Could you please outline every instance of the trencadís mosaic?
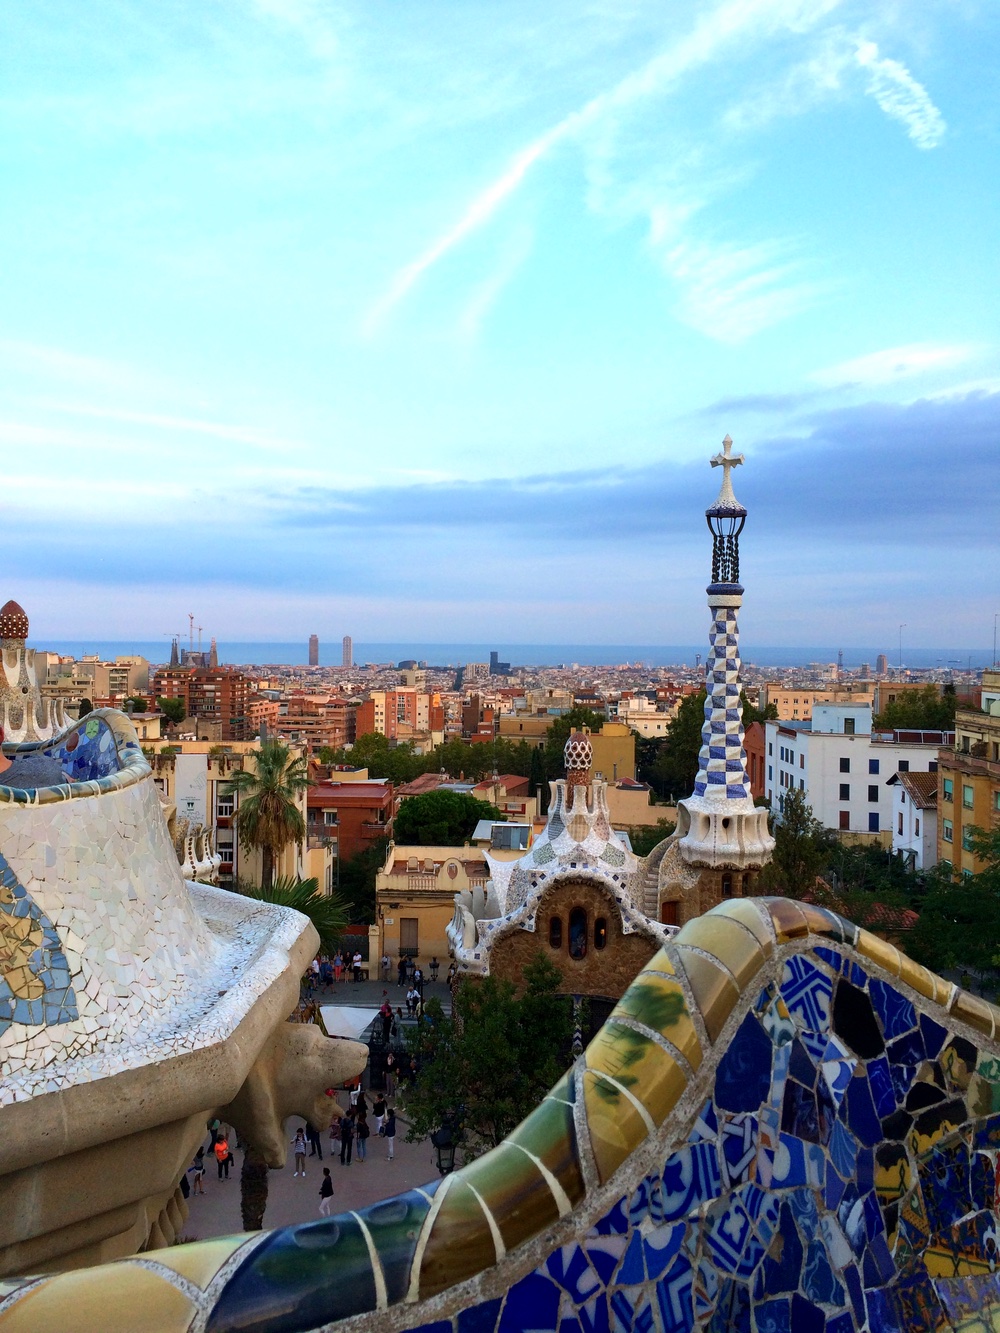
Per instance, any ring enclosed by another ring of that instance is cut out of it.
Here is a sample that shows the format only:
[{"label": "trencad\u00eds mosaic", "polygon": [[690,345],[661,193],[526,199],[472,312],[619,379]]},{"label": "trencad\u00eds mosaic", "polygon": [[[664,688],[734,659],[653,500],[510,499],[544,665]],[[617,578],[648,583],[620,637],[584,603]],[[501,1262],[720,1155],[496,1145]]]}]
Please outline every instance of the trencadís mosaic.
[{"label": "trencad\u00eds mosaic", "polygon": [[734,900],[689,924],[643,971],[577,1065],[501,1147],[449,1177],[366,1210],[257,1236],[194,1244],[96,1269],[14,1284],[0,1310],[0,1333],[125,1329],[140,1298],[150,1329],[219,1333],[290,1333],[329,1326],[448,1333],[607,1333],[636,1330],[778,1333],[992,1329],[1000,1325],[997,1213],[1000,1091],[995,1009],[923,970],[882,941],[824,911],[779,900]]}]

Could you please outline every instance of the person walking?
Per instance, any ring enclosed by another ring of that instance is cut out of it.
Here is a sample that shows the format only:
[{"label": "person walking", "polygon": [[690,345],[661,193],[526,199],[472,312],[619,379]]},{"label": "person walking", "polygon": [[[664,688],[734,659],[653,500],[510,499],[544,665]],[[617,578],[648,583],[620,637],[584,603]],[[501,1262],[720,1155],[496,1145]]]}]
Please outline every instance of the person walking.
[{"label": "person walking", "polygon": [[304,1130],[300,1128],[296,1131],[295,1138],[290,1142],[293,1148],[295,1167],[294,1176],[305,1176],[305,1167],[307,1143]]},{"label": "person walking", "polygon": [[307,1122],[306,1129],[306,1137],[309,1144],[309,1157],[317,1156],[319,1160],[323,1159],[322,1144],[320,1132],[314,1129],[312,1125]]},{"label": "person walking", "polygon": [[407,960],[405,956],[400,956],[397,966],[397,987],[400,988],[404,986],[406,981]]},{"label": "person walking", "polygon": [[357,1143],[357,1158],[359,1162],[365,1161],[367,1153],[367,1141],[370,1135],[370,1130],[367,1121],[367,1115],[363,1112],[359,1114],[356,1131]]},{"label": "person walking", "polygon": [[387,1108],[385,1095],[380,1093],[373,1102],[372,1112],[374,1120],[375,1131],[377,1135],[381,1135]]},{"label": "person walking", "polygon": [[205,1174],[204,1147],[200,1146],[197,1151],[189,1171],[192,1175],[192,1194],[204,1194],[204,1187],[203,1183]]},{"label": "person walking", "polygon": [[323,1167],[323,1177],[319,1191],[320,1199],[319,1212],[321,1216],[329,1217],[330,1215],[334,1191],[330,1169]]},{"label": "person walking", "polygon": [[395,1110],[390,1108],[387,1115],[383,1129],[383,1135],[386,1139],[388,1151],[386,1159],[390,1161],[394,1160],[394,1140],[396,1132],[396,1121]]},{"label": "person walking", "polygon": [[391,964],[390,959],[387,953],[383,953],[380,961],[381,963],[382,980],[388,983],[390,976]]},{"label": "person walking", "polygon": [[353,1113],[349,1112],[343,1119],[341,1123],[341,1149],[340,1160],[342,1165],[350,1165],[352,1158],[354,1135],[355,1130]]},{"label": "person walking", "polygon": [[386,1059],[385,1076],[385,1092],[387,1097],[391,1097],[395,1093],[398,1071],[397,1060],[390,1049]]},{"label": "person walking", "polygon": [[228,1141],[224,1132],[220,1132],[214,1147],[215,1154],[218,1166],[218,1180],[229,1179],[229,1167],[233,1160],[229,1147]]}]

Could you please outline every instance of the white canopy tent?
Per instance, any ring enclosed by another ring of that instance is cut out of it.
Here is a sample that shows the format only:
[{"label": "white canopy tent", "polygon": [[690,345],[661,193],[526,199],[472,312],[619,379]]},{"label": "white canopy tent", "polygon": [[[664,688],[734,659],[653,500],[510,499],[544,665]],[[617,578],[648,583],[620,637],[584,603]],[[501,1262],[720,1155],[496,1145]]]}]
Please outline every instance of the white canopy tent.
[{"label": "white canopy tent", "polygon": [[321,1021],[328,1036],[358,1040],[364,1032],[374,1021],[378,1015],[377,1009],[334,1005],[322,1005],[319,1010]]}]

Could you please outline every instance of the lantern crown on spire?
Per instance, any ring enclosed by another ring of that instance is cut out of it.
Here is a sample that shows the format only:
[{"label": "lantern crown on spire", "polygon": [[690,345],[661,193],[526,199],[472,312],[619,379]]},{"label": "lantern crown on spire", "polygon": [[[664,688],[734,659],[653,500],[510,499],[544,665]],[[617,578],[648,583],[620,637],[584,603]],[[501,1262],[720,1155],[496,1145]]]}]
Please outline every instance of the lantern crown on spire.
[{"label": "lantern crown on spire", "polygon": [[723,476],[719,494],[714,503],[706,512],[706,520],[713,537],[712,585],[739,585],[739,536],[745,524],[747,510],[736,498],[732,487],[731,472],[734,467],[744,464],[744,455],[732,455],[732,440],[728,433],[724,439],[722,452],[712,457],[710,461],[712,467],[723,467]]}]

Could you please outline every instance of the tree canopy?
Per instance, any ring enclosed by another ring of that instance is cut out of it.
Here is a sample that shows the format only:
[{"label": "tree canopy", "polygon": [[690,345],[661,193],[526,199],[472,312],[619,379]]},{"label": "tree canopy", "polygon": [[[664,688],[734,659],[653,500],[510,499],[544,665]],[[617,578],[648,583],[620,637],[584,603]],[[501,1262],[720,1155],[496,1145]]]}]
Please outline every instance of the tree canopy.
[{"label": "tree canopy", "polygon": [[323,764],[347,764],[368,768],[371,777],[389,780],[400,786],[424,773],[444,771],[452,776],[464,775],[478,781],[495,771],[526,776],[531,775],[534,747],[523,741],[512,741],[498,737],[493,742],[472,744],[458,740],[447,741],[426,755],[416,754],[410,742],[391,746],[385,735],[367,732],[358,737],[352,749],[321,748],[317,755]]},{"label": "tree canopy", "polygon": [[228,784],[241,797],[234,819],[240,843],[245,849],[259,849],[262,854],[262,887],[269,888],[272,884],[275,860],[289,843],[303,840],[305,833],[305,819],[295,797],[310,785],[307,762],[303,757],[292,758],[290,747],[280,740],[271,740],[263,743],[255,753],[255,769],[236,770]]},{"label": "tree canopy", "polygon": [[471,836],[478,822],[484,819],[504,821],[506,817],[493,805],[463,793],[446,790],[437,790],[403,800],[394,820],[394,836],[397,844],[460,846]]},{"label": "tree canopy", "polygon": [[986,866],[975,875],[955,874],[951,866],[939,865],[929,874],[920,903],[920,919],[907,941],[907,952],[916,960],[935,971],[962,968],[974,973],[982,984],[988,979],[995,983],[1000,972],[1000,828],[986,832],[975,829],[971,846]]},{"label": "tree canopy", "polygon": [[157,697],[156,702],[157,706],[169,723],[178,724],[186,718],[186,707],[183,699],[177,698]]},{"label": "tree canopy", "polygon": [[675,822],[662,818],[654,825],[639,826],[629,829],[629,837],[634,853],[640,857],[646,856],[675,830]]},{"label": "tree canopy", "polygon": [[569,1065],[573,1026],[571,1000],[558,994],[563,978],[551,962],[540,951],[524,971],[526,989],[518,998],[511,983],[491,977],[460,983],[454,999],[454,1019],[446,1018],[437,1001],[429,1001],[426,1018],[411,1037],[411,1047],[420,1064],[420,1075],[414,1087],[406,1092],[405,1110],[410,1122],[407,1141],[419,1141],[447,1122],[459,1124],[466,1161],[499,1144],[539,1102]]},{"label": "tree canopy", "polygon": [[797,898],[814,891],[817,876],[825,870],[835,842],[835,836],[816,819],[802,791],[791,787],[785,794],[780,820],[774,820],[772,830],[776,845],[771,860],[761,871],[757,883],[757,891],[764,894],[777,894]]},{"label": "tree canopy", "polygon": [[656,758],[647,771],[653,784],[661,794],[671,796],[675,799],[687,797],[692,793],[697,774],[705,705],[707,694],[703,688],[698,693],[686,696],[681,703],[676,717],[670,722]]},{"label": "tree canopy", "polygon": [[873,729],[882,731],[901,730],[951,730],[954,726],[957,700],[953,684],[945,685],[943,693],[939,694],[936,685],[930,684],[920,690],[907,690],[900,694],[883,709],[873,720]]}]

